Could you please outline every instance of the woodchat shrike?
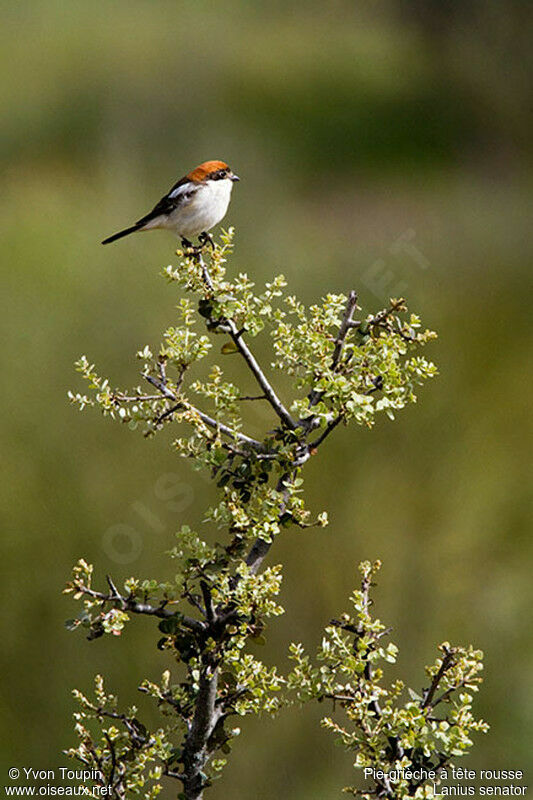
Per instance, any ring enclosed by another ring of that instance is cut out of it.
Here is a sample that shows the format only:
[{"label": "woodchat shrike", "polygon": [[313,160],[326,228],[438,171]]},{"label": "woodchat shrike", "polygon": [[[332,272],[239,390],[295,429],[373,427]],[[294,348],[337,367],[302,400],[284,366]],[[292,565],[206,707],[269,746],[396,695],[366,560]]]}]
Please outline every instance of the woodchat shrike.
[{"label": "woodchat shrike", "polygon": [[134,232],[156,229],[166,229],[178,234],[185,246],[191,246],[190,237],[198,236],[202,245],[211,240],[208,231],[224,218],[229,205],[233,183],[239,179],[224,161],[211,160],[202,163],[175,183],[168,193],[156,204],[152,210],[133,225],[112,235],[104,240],[102,244],[110,243]]}]

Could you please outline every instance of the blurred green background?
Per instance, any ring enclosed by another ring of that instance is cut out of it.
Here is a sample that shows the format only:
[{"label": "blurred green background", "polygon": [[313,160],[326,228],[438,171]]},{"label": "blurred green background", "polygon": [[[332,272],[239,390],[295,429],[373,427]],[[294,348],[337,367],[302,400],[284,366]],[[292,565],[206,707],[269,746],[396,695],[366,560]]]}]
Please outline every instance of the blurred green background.
[{"label": "blurred green background", "polygon": [[[171,568],[164,555],[179,524],[197,524],[212,496],[209,484],[170,451],[171,430],[150,442],[89,412],[81,416],[66,402],[67,389],[80,387],[71,363],[84,352],[118,385],[137,382],[136,352],[175,320],[175,293],[157,273],[174,259],[174,240],[161,231],[102,248],[99,240],[144,214],[179,175],[206,158],[226,159],[241,177],[226,222],[238,228],[233,270],[249,271],[260,283],[279,271],[308,303],[328,291],[358,290],[365,310],[380,309],[390,295],[403,294],[441,338],[430,349],[441,376],[422,390],[419,405],[371,430],[341,429],[307,470],[307,488],[315,510],[329,510],[329,529],[287,534],[277,542],[270,561],[286,563],[283,598],[288,613],[272,625],[264,658],[285,667],[286,646],[294,638],[313,648],[326,621],[346,607],[359,559],[381,557],[384,563],[375,611],[392,626],[401,652],[399,671],[418,689],[438,642],[474,643],[486,652],[486,680],[476,708],[493,726],[463,765],[475,768],[530,768],[533,716],[531,611],[533,566],[528,488],[530,380],[532,124],[527,110],[531,81],[531,3],[421,0],[413,2],[165,2],[161,0],[33,0],[2,4],[1,244],[4,309],[0,319],[3,347],[3,513],[0,773],[12,766],[51,768],[68,764],[60,750],[72,744],[70,687],[89,689],[93,673],[104,672],[125,703],[137,699],[136,686],[141,677],[157,678],[169,662],[155,647],[153,622],[138,618],[121,639],[88,641],[62,627],[76,606],[59,592],[78,556],[94,562],[99,576],[166,575]],[[323,708],[309,708],[269,720],[246,720],[229,766],[209,797],[330,800],[354,777],[349,758],[317,724]],[[267,412],[253,423],[262,431],[273,423]],[[255,342],[258,352],[268,359],[268,342]]]}]

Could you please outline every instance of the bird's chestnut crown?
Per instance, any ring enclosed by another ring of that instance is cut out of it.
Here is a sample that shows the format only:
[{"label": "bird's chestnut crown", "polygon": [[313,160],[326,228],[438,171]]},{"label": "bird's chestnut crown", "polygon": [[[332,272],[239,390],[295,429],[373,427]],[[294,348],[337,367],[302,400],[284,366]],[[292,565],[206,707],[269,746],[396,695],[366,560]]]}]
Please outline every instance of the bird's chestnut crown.
[{"label": "bird's chestnut crown", "polygon": [[210,160],[202,163],[186,176],[188,179],[194,182],[201,182],[209,180],[216,180],[229,179],[233,181],[238,181],[239,179],[225,162],[216,160]]}]

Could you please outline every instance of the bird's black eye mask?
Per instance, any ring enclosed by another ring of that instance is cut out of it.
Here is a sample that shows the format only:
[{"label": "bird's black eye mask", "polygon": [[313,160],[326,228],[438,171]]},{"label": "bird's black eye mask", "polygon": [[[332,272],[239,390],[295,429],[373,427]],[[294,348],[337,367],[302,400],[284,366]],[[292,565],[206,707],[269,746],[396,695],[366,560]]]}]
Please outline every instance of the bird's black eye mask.
[{"label": "bird's black eye mask", "polygon": [[226,169],[219,169],[214,172],[210,173],[209,178],[211,180],[219,180],[227,178],[228,174],[228,170]]}]

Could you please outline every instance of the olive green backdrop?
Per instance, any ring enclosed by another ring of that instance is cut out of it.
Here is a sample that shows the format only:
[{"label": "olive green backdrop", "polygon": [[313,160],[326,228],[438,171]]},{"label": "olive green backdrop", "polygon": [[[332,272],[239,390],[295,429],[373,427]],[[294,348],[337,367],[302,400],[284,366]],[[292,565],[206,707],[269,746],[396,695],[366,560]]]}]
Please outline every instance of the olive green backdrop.
[{"label": "olive green backdrop", "polygon": [[[75,605],[60,593],[73,562],[81,555],[94,562],[100,576],[165,575],[171,568],[164,555],[179,524],[198,525],[212,496],[210,485],[171,452],[171,430],[148,442],[118,425],[69,407],[65,392],[80,385],[71,363],[84,352],[116,383],[136,383],[135,351],[174,321],[175,292],[157,273],[174,259],[174,241],[163,232],[133,237],[103,249],[98,241],[143,214],[182,173],[206,158],[224,158],[241,177],[226,221],[238,228],[233,269],[247,271],[260,282],[281,271],[307,303],[326,292],[358,289],[364,308],[380,308],[391,295],[403,294],[441,338],[430,347],[441,374],[394,424],[382,419],[375,430],[340,429],[306,471],[311,505],[330,514],[329,529],[283,535],[271,555],[286,565],[282,600],[288,612],[271,626],[264,658],[285,667],[285,649],[292,638],[313,647],[325,622],[345,607],[359,559],[381,557],[384,563],[376,603],[378,616],[392,624],[401,655],[398,670],[417,688],[440,640],[475,644],[486,652],[486,680],[476,708],[493,726],[468,759],[468,767],[531,767],[532,552],[528,482],[531,331],[531,123],[528,117],[530,8],[522,2],[288,3],[34,0],[1,4],[2,120],[1,130],[2,372],[3,513],[0,774],[12,766],[57,767],[67,763],[60,750],[72,744],[70,688],[89,689],[93,673],[101,670],[126,703],[135,699],[138,679],[158,676],[169,662],[155,647],[154,624],[137,618],[121,639],[89,641],[63,628]],[[317,724],[323,708],[307,708],[269,720],[246,720],[229,766],[211,795],[216,798],[333,800],[352,777],[350,759]],[[254,424],[263,429],[273,422],[258,412]],[[268,360],[268,340],[256,346]]]}]

